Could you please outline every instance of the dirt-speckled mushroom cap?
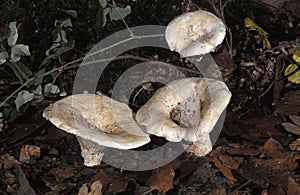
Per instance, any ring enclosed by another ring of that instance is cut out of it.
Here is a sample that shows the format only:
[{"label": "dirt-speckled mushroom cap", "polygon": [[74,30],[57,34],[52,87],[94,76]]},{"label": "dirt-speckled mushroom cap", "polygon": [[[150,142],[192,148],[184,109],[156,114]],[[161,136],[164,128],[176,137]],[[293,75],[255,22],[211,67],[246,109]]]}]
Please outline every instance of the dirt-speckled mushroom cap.
[{"label": "dirt-speckled mushroom cap", "polygon": [[226,30],[225,26],[221,20],[217,17],[211,13],[203,10],[200,10],[192,12],[188,12],[181,15],[172,20],[168,25],[165,33],[165,37],[170,49],[179,53],[184,57],[200,55],[208,53],[214,51],[217,46],[221,44],[226,34]]},{"label": "dirt-speckled mushroom cap", "polygon": [[132,110],[125,104],[112,99],[104,95],[86,94],[79,94],[66,97],[50,105],[44,110],[43,115],[46,119],[50,120],[57,127],[67,132],[91,141],[103,146],[121,149],[130,149],[139,147],[149,142],[150,140],[149,135],[144,133],[138,126],[134,120]]}]

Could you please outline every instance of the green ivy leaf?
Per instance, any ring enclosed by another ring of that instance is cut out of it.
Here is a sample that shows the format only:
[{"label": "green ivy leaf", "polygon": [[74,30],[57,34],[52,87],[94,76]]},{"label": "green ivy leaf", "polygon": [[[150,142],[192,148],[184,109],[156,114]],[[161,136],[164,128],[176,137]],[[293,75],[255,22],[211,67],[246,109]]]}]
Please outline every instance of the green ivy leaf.
[{"label": "green ivy leaf", "polygon": [[117,7],[119,6],[114,6],[111,10],[110,15],[110,19],[113,20],[118,20],[123,19],[128,15],[131,13],[131,8],[128,4],[125,8]]},{"label": "green ivy leaf", "polygon": [[34,81],[34,85],[37,86],[42,84],[43,82],[44,76],[42,77],[38,77],[40,75],[44,74],[46,70],[46,68],[42,68],[42,69],[35,73],[35,76],[39,78],[36,78]]},{"label": "green ivy leaf", "polygon": [[17,27],[16,26],[17,22],[12,22],[8,24],[10,25],[9,26],[10,34],[8,38],[7,42],[10,47],[12,47],[16,44],[18,37]]},{"label": "green ivy leaf", "polygon": [[30,93],[30,92],[26,90],[22,90],[24,91],[19,92],[16,99],[15,98],[15,103],[17,111],[19,111],[20,107],[25,104],[31,101],[34,97],[34,93]]},{"label": "green ivy leaf", "polygon": [[8,58],[8,53],[6,52],[0,52],[0,65],[6,62]]},{"label": "green ivy leaf", "polygon": [[45,85],[44,89],[44,93],[49,93],[56,94],[60,92],[60,90],[58,86],[51,83],[49,83]]},{"label": "green ivy leaf", "polygon": [[107,0],[99,0],[99,3],[102,8],[105,8],[107,5]]}]

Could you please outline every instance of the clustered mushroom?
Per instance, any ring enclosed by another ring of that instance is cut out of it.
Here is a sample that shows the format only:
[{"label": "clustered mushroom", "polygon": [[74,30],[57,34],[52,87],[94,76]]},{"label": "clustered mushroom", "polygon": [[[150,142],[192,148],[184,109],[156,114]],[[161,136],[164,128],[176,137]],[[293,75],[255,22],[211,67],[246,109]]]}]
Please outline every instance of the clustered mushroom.
[{"label": "clustered mushroom", "polygon": [[[110,147],[120,149],[130,149],[139,147],[151,141],[149,135],[153,135],[164,137],[168,140],[174,142],[179,142],[183,140],[190,142],[186,150],[198,156],[202,156],[210,152],[212,147],[209,135],[224,110],[229,102],[231,95],[225,83],[221,81],[207,78],[200,78],[192,77],[173,81],[156,91],[152,98],[138,110],[135,117],[130,108],[125,104],[112,99],[104,95],[88,94],[73,95],[62,99],[52,104],[44,110],[43,116],[49,120],[59,128],[76,135],[79,141],[86,166],[92,166],[100,163],[102,155],[100,146]],[[179,53],[184,57],[206,54],[214,50],[223,40],[225,36],[225,27],[221,20],[212,14],[206,11],[199,10],[194,12],[185,13],[171,21],[167,27],[165,34],[166,39],[170,49]],[[145,133],[139,126],[145,126]]]}]

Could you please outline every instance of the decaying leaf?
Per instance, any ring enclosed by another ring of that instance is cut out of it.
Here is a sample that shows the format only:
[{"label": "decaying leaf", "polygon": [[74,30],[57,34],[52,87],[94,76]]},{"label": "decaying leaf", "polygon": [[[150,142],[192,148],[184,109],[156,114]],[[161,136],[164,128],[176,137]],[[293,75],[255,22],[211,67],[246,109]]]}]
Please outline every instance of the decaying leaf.
[{"label": "decaying leaf", "polygon": [[33,195],[37,194],[35,192],[30,185],[22,169],[18,164],[14,164],[15,172],[16,170],[17,180],[17,194],[27,194]]},{"label": "decaying leaf", "polygon": [[93,183],[97,181],[100,181],[103,187],[103,193],[108,193],[112,194],[120,192],[122,192],[126,189],[129,181],[122,176],[121,175],[114,172],[104,171],[102,168],[100,171],[96,173],[96,174],[91,180],[92,184]]},{"label": "decaying leaf", "polygon": [[62,182],[66,179],[73,177],[76,170],[75,170],[71,168],[66,169],[58,168],[53,168],[53,170],[52,168],[50,172],[53,176],[54,175],[55,178],[57,182]]},{"label": "decaying leaf", "polygon": [[278,113],[292,115],[298,115],[300,112],[300,91],[298,90],[289,90],[284,96],[282,100],[276,105],[276,112]]},{"label": "decaying leaf", "polygon": [[290,149],[293,150],[300,151],[300,139],[298,139],[294,141],[290,144],[289,145]]},{"label": "decaying leaf", "polygon": [[173,184],[175,173],[174,169],[169,167],[165,167],[167,168],[161,168],[154,170],[154,172],[152,176],[150,178],[147,183],[151,188],[156,189],[160,192],[162,192],[164,193],[168,191],[173,188]]},{"label": "decaying leaf", "polygon": [[291,123],[286,122],[281,124],[285,129],[287,131],[294,134],[299,135],[300,135],[300,127]]},{"label": "decaying leaf", "polygon": [[269,138],[265,143],[263,147],[263,149],[264,153],[262,155],[264,156],[265,155],[272,158],[276,158],[281,156],[282,154],[283,147],[282,146],[278,141],[272,138]]},{"label": "decaying leaf", "polygon": [[215,166],[219,168],[219,169],[223,174],[226,178],[232,181],[236,181],[236,179],[233,175],[231,171],[232,170],[228,168],[223,165],[217,157],[214,157],[214,162]]},{"label": "decaying leaf", "polygon": [[103,187],[101,182],[99,180],[94,182],[93,182],[90,187],[90,190],[88,189],[87,184],[83,184],[80,188],[78,194],[79,195],[102,195],[102,191],[101,193]]},{"label": "decaying leaf", "polygon": [[295,125],[300,126],[300,117],[295,115],[289,115],[289,117],[293,122]]},{"label": "decaying leaf", "polygon": [[220,154],[219,159],[224,166],[231,169],[237,170],[239,166],[239,162],[238,164],[231,156],[225,155],[221,155]]},{"label": "decaying leaf", "polygon": [[288,179],[288,185],[287,194],[290,195],[296,195],[300,194],[300,187],[299,183],[296,182],[294,178],[293,180],[293,178],[289,176]]},{"label": "decaying leaf", "polygon": [[26,146],[23,146],[20,152],[19,158],[20,162],[27,163],[28,163],[31,157],[39,158],[41,154],[41,148],[38,146],[28,145],[24,145]]},{"label": "decaying leaf", "polygon": [[152,189],[156,189],[160,192],[162,192],[164,193],[168,191],[173,188],[173,185],[175,173],[175,169],[179,168],[182,163],[183,162],[179,160],[175,160],[170,163],[169,164],[157,169],[155,169],[150,178],[147,182],[146,185],[150,186]]}]

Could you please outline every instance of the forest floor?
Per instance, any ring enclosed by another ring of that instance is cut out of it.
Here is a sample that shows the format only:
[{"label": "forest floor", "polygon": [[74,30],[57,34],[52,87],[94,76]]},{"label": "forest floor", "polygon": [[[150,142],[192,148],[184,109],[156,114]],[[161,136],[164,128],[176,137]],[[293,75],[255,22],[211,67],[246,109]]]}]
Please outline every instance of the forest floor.
[{"label": "forest floor", "polygon": [[[119,7],[132,6],[132,11],[123,19],[130,27],[145,24],[166,24],[177,15],[185,11],[198,9],[200,7],[226,19],[225,23],[230,30],[227,34],[226,40],[212,54],[223,75],[223,79],[232,93],[232,97],[227,109],[224,125],[221,133],[213,147],[213,151],[203,157],[196,157],[185,152],[167,165],[152,170],[142,171],[130,171],[118,169],[103,162],[99,166],[90,167],[84,166],[79,144],[75,136],[59,129],[42,117],[43,109],[66,94],[71,95],[74,78],[80,59],[74,66],[67,69],[59,68],[84,56],[92,45],[114,32],[125,28],[122,20],[110,21],[103,27],[99,26],[97,10],[87,11],[94,1],[81,0],[75,3],[71,0],[64,0],[51,3],[46,0],[36,4],[10,0],[1,5],[0,24],[1,43],[7,40],[7,26],[11,21],[18,20],[19,42],[30,46],[31,57],[22,57],[20,63],[24,64],[32,71],[27,76],[38,75],[38,71],[48,72],[56,68],[58,73],[54,76],[49,73],[37,84],[30,85],[25,75],[19,75],[17,70],[6,64],[0,65],[0,100],[7,102],[0,107],[0,194],[90,194],[209,194],[213,195],[232,194],[300,194],[300,121],[300,82],[299,61],[295,60],[297,46],[300,54],[300,22],[299,18],[300,8],[299,1],[280,0],[276,1],[207,1],[201,5],[191,0],[185,0],[180,3],[171,0],[169,4],[153,1],[115,1]],[[100,80],[119,76],[134,60],[147,59],[164,61],[194,71],[194,66],[174,52],[162,52],[152,48],[144,51],[136,50],[125,54],[138,58],[121,60],[113,65]],[[53,37],[57,32],[57,27],[52,26],[55,18],[69,18],[73,21],[73,28],[63,28],[67,34],[68,44],[59,52],[54,52],[52,58],[45,57],[45,52],[52,44]],[[15,105],[20,86],[30,94],[40,86],[44,88],[46,83],[51,83],[51,90],[58,86],[60,93],[45,92],[27,101],[24,95],[18,112]],[[140,91],[138,95],[137,101],[145,102],[155,92]],[[99,90],[108,95],[115,80],[99,85]],[[285,73],[290,63],[299,68],[294,77]],[[244,17],[250,17],[256,24],[244,24]],[[10,47],[6,44],[1,44],[1,51]],[[135,104],[136,111],[141,105]],[[155,84],[155,89],[162,87]],[[187,76],[194,76],[192,72]],[[104,24],[103,17],[100,23]]]}]

